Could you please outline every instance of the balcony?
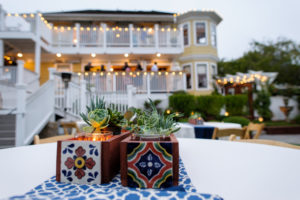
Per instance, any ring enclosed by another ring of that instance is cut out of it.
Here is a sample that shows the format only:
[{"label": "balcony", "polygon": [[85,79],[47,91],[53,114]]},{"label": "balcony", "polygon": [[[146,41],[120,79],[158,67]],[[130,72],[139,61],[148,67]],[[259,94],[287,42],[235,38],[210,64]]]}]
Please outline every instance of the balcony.
[{"label": "balcony", "polygon": [[182,34],[182,30],[176,27],[174,28],[173,24],[161,26],[155,23],[154,27],[137,27],[132,24],[116,27],[111,27],[101,23],[99,26],[82,26],[79,24],[75,24],[75,26],[54,26],[46,21],[41,14],[8,14],[0,10],[1,17],[0,24],[0,38],[9,39],[30,39],[35,41],[39,41],[46,50],[52,53],[77,54],[88,54],[92,53],[103,54],[122,54],[126,53],[141,54],[153,54],[157,53],[170,54],[178,54],[183,52]]}]

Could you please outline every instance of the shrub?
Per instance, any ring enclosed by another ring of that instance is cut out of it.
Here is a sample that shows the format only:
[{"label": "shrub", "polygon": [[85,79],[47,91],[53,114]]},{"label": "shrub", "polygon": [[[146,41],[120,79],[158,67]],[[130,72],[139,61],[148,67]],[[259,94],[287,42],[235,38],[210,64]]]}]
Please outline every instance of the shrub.
[{"label": "shrub", "polygon": [[226,111],[232,116],[236,116],[243,115],[245,114],[244,109],[247,105],[248,99],[247,95],[241,94],[237,95],[229,95],[225,96],[225,101]]},{"label": "shrub", "polygon": [[187,117],[190,116],[190,113],[195,110],[195,98],[193,95],[182,93],[178,93],[180,94],[174,94],[169,97],[169,105],[174,111],[182,113]]},{"label": "shrub", "polygon": [[263,90],[257,93],[257,97],[254,102],[254,107],[257,111],[259,115],[263,117],[265,120],[269,120],[271,119],[273,114],[272,113],[269,107],[270,107],[271,103],[269,91],[268,93],[266,90]]},{"label": "shrub", "polygon": [[207,96],[200,96],[196,97],[196,110],[201,113],[202,116],[206,118],[209,117],[218,118],[220,114],[221,108],[223,107],[224,103],[224,97],[220,95],[209,95]]},{"label": "shrub", "polygon": [[242,126],[247,126],[250,122],[250,120],[244,117],[236,116],[233,116],[229,117],[223,119],[224,122],[237,123],[241,125]]},{"label": "shrub", "polygon": [[296,124],[300,124],[300,114],[298,115],[294,118],[294,120]]}]

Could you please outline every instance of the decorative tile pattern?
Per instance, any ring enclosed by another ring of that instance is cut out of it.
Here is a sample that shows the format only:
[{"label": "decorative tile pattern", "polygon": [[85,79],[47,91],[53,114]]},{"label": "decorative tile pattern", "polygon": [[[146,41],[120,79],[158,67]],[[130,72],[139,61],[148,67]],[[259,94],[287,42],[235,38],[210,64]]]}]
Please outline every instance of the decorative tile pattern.
[{"label": "decorative tile pattern", "polygon": [[118,199],[143,200],[166,199],[175,200],[179,199],[192,200],[223,200],[222,198],[216,195],[198,193],[192,184],[190,179],[186,172],[185,167],[180,159],[179,166],[179,186],[166,189],[146,189],[132,188],[122,187],[119,174],[108,184],[79,185],[77,184],[60,183],[55,180],[55,176],[48,180],[43,183],[24,195],[15,196],[8,199],[54,199],[59,200],[72,199],[92,199],[90,200],[97,199],[105,200]]},{"label": "decorative tile pattern", "polygon": [[162,188],[171,187],[173,183],[173,168],[172,143],[155,142],[147,143],[140,142],[138,143],[128,143],[127,146],[127,167],[128,165],[127,182],[129,187],[150,188]]},{"label": "decorative tile pattern", "polygon": [[77,142],[71,141],[63,141],[61,144],[61,151],[60,172],[61,182],[67,183],[92,184],[101,184],[101,142],[75,141]]}]

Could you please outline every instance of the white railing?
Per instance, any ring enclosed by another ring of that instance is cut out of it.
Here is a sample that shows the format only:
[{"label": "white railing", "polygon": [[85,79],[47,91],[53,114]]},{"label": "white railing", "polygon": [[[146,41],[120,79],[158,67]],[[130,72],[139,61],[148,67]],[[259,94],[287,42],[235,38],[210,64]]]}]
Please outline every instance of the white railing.
[{"label": "white railing", "polygon": [[155,32],[153,28],[134,28],[132,32],[133,32],[133,37],[132,39],[133,47],[155,47]]},{"label": "white railing", "polygon": [[102,93],[105,92],[126,92],[127,88],[127,85],[131,85],[135,87],[138,93],[147,93],[149,94],[155,92],[165,93],[169,93],[181,90],[185,90],[185,78],[186,74],[183,72],[113,72],[115,73],[107,72],[91,72],[83,74],[86,81],[88,90],[92,92]]},{"label": "white railing", "polygon": [[47,41],[48,44],[52,44],[52,30],[39,18],[38,17],[38,21],[41,32],[41,37],[46,41]]},{"label": "white railing", "polygon": [[[103,39],[104,35],[103,30],[98,27],[85,27],[87,28],[82,27],[78,30],[79,32],[79,38],[76,40],[79,40],[79,43],[81,47],[102,47],[103,45]],[[73,37],[75,40],[76,34]]]},{"label": "white railing", "polygon": [[3,84],[14,85],[16,83],[17,79],[17,66],[4,66],[0,67],[0,83]]},{"label": "white railing", "polygon": [[163,27],[161,28],[160,28],[158,32],[159,42],[159,47],[166,48],[172,48],[181,47],[181,43],[180,30],[176,29],[178,28]]},{"label": "white railing", "polygon": [[60,31],[55,27],[52,34],[52,45],[55,47],[75,47],[77,42],[76,36],[76,32],[73,28],[69,27],[68,27],[65,29]]},{"label": "white railing", "polygon": [[107,47],[129,47],[130,45],[130,32],[128,29],[128,27],[119,27],[117,28],[111,27],[106,30],[106,41]]},{"label": "white railing", "polygon": [[4,31],[11,32],[34,32],[35,29],[34,20],[24,18],[24,17],[18,15],[8,15],[10,14],[6,15],[4,22]]}]

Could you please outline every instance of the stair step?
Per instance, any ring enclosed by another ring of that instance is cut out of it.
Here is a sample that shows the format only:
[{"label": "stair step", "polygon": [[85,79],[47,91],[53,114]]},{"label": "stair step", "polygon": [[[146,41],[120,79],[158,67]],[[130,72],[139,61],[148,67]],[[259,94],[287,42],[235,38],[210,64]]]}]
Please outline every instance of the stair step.
[{"label": "stair step", "polygon": [[14,138],[15,136],[15,131],[2,131],[1,129],[0,134],[0,139],[3,138]]},{"label": "stair step", "polygon": [[15,138],[9,137],[5,138],[1,138],[0,141],[0,146],[9,145],[15,145]]}]

